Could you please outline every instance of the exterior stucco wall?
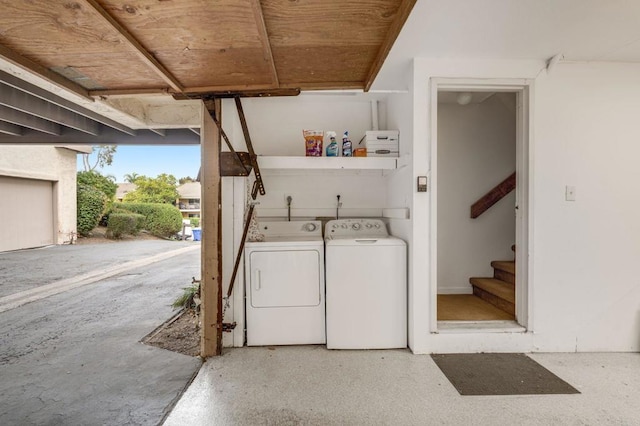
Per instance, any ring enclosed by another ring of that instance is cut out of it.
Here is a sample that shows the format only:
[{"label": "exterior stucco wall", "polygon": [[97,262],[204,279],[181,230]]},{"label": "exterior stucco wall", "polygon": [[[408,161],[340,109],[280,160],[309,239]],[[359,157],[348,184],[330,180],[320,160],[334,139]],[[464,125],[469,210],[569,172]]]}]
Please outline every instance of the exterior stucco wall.
[{"label": "exterior stucco wall", "polygon": [[54,240],[56,244],[69,244],[75,241],[77,232],[76,207],[76,184],[77,152],[66,148],[50,146],[0,146],[0,176],[7,176],[19,178],[44,180],[53,182],[54,217],[55,235]]}]

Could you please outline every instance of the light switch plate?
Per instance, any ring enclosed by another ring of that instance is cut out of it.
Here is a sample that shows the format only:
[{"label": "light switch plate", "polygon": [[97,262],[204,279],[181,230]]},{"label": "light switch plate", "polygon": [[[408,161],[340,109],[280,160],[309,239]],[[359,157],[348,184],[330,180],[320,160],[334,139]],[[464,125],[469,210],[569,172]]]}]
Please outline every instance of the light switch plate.
[{"label": "light switch plate", "polygon": [[427,192],[427,177],[425,176],[418,176],[417,179],[417,192]]},{"label": "light switch plate", "polygon": [[567,201],[575,201],[576,199],[576,187],[574,186],[566,186],[565,195],[566,202]]}]

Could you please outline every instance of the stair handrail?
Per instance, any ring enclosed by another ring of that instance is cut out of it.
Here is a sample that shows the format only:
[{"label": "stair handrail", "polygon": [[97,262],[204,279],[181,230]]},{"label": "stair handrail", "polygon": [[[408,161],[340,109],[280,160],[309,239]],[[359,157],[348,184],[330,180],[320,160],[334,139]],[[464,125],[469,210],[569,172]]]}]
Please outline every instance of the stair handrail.
[{"label": "stair handrail", "polygon": [[514,172],[509,176],[493,188],[470,206],[470,217],[474,219],[478,217],[516,188],[516,172]]}]

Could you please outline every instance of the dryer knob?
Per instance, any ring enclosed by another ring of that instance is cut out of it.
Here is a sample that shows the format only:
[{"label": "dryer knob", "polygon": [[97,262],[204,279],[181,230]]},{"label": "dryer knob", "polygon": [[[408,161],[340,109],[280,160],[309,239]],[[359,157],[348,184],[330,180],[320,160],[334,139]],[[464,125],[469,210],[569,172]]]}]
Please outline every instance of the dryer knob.
[{"label": "dryer knob", "polygon": [[317,227],[316,224],[312,223],[308,223],[304,225],[304,229],[309,232],[311,232],[315,231]]},{"label": "dryer knob", "polygon": [[348,227],[346,223],[344,223],[340,226],[345,229]]},{"label": "dryer knob", "polygon": [[339,227],[339,225],[337,224],[333,224],[332,227],[333,228],[335,229]]},{"label": "dryer knob", "polygon": [[361,227],[360,223],[353,223],[352,228],[352,229],[356,230],[356,231],[360,229]]},{"label": "dryer knob", "polygon": [[380,224],[376,223],[375,226],[376,229],[380,228]]},{"label": "dryer knob", "polygon": [[374,226],[370,223],[366,223],[365,227],[368,229],[370,229]]}]

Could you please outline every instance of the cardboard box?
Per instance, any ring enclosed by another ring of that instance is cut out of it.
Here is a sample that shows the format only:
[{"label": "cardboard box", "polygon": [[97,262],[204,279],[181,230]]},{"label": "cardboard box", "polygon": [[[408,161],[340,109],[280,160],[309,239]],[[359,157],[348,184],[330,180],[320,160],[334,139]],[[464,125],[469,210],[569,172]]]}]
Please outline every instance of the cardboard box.
[{"label": "cardboard box", "polygon": [[365,135],[366,142],[367,156],[372,157],[399,157],[399,130],[386,130],[382,131],[378,131],[367,131]]}]

